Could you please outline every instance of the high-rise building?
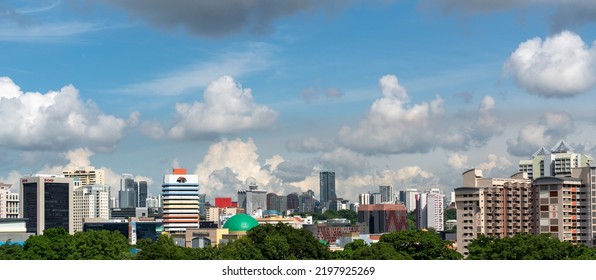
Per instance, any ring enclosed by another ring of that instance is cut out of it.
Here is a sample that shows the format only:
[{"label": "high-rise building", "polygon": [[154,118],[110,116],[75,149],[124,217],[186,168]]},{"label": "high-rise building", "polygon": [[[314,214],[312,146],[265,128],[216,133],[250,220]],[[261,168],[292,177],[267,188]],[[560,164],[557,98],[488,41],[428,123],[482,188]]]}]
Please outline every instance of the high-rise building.
[{"label": "high-rise building", "polygon": [[394,203],[395,198],[394,200],[393,190],[392,186],[388,185],[383,185],[379,186],[379,192],[381,195],[381,202],[383,203],[387,203],[389,202]]},{"label": "high-rise building", "polygon": [[207,214],[206,195],[206,194],[199,194],[199,212],[200,216],[205,217]]},{"label": "high-rise building", "polygon": [[305,192],[302,193],[299,197],[299,212],[304,213],[314,212],[315,211],[315,207],[316,201],[314,191],[313,191],[309,189]]},{"label": "high-rise building", "polygon": [[19,194],[11,191],[11,184],[0,183],[0,218],[19,218]]},{"label": "high-rise building", "polygon": [[335,172],[325,171],[324,172],[320,172],[320,202],[322,203],[326,203],[329,201],[335,200],[337,198],[336,194],[335,177]]},{"label": "high-rise building", "polygon": [[359,205],[365,205],[370,204],[370,193],[363,193],[359,194]]},{"label": "high-rise building", "polygon": [[157,208],[162,207],[161,199],[161,195],[149,195],[146,201],[146,204],[148,208]]},{"label": "high-rise building", "polygon": [[246,214],[253,216],[256,216],[263,211],[267,209],[267,190],[259,190],[255,182],[248,185],[249,190],[238,191],[237,195],[238,203],[238,207],[243,208]]},{"label": "high-rise building", "polygon": [[411,188],[409,189],[404,190],[406,191],[400,191],[400,201],[402,201],[406,207],[407,211],[410,212],[414,211],[416,208],[416,196],[420,193],[417,189]]},{"label": "high-rise building", "polygon": [[147,190],[148,186],[147,181],[140,181],[135,184],[135,191],[136,195],[137,203],[136,202],[137,207],[147,207],[146,203],[147,195],[148,195]]},{"label": "high-rise building", "polygon": [[532,233],[532,216],[531,211],[532,203],[531,186],[532,182],[525,172],[519,172],[508,178],[483,178],[482,171],[478,169],[472,169],[463,173],[463,187],[455,188],[455,200],[457,212],[457,250],[465,256],[469,253],[467,247],[469,243],[480,235],[485,235],[499,237],[510,237],[518,233]]},{"label": "high-rise building", "polygon": [[171,233],[184,233],[188,228],[199,228],[199,192],[198,175],[193,175],[187,174],[186,169],[180,168],[173,169],[173,174],[165,174],[162,187],[163,197],[163,215],[164,231]]},{"label": "high-rise building", "polygon": [[296,193],[292,193],[288,195],[287,196],[287,208],[285,209],[292,210],[298,210],[299,208],[299,195]]},{"label": "high-rise building", "polygon": [[66,169],[62,171],[64,177],[71,178],[78,178],[78,181],[80,181],[81,186],[90,185],[105,185],[105,173],[103,169],[96,169],[92,166],[87,166],[85,167],[81,167],[77,168],[71,167]]},{"label": "high-rise building", "polygon": [[138,200],[138,196],[136,191],[137,189],[137,185],[132,174],[122,174],[120,182],[120,189],[118,193],[119,203],[119,208],[123,209],[128,208],[134,208],[138,206],[137,202]]},{"label": "high-rise building", "polygon": [[376,234],[381,233],[386,233],[404,230],[407,230],[407,223],[406,218],[407,214],[405,206],[400,204],[371,204],[367,205],[358,205],[358,223],[363,225],[364,233]]},{"label": "high-rise building", "polygon": [[567,176],[571,175],[571,169],[574,168],[591,166],[590,165],[593,161],[592,156],[576,153],[574,149],[568,145],[563,141],[561,141],[549,150],[548,150],[543,147],[536,151],[529,160],[519,160],[519,171],[528,173],[528,179],[536,179],[541,177],[556,176],[560,175]]},{"label": "high-rise building", "polygon": [[31,233],[42,234],[45,229],[57,227],[63,228],[72,235],[74,233],[73,214],[74,205],[73,204],[73,178],[67,178],[61,175],[46,175],[37,174],[21,178],[20,187],[20,211],[22,218],[27,219],[26,224],[26,230]]},{"label": "high-rise building", "polygon": [[381,193],[369,193],[369,204],[382,204],[382,198]]},{"label": "high-rise building", "polygon": [[562,241],[585,245],[589,247],[594,247],[596,243],[596,167],[584,167],[580,168],[572,168],[570,176],[542,177],[534,180],[532,184],[533,212],[533,234],[539,234],[547,233]]},{"label": "high-rise building", "polygon": [[444,195],[428,191],[420,194],[416,196],[416,215],[417,219],[416,220],[418,229],[425,229],[432,228],[438,231],[444,231]]},{"label": "high-rise building", "polygon": [[93,218],[110,219],[110,210],[109,206],[110,198],[110,187],[106,185],[84,185],[74,189],[74,206],[73,215],[74,231],[77,232],[83,231],[83,219],[88,218]]},{"label": "high-rise building", "polygon": [[267,196],[267,210],[274,210],[279,212],[283,212],[287,210],[287,196],[280,196],[274,193],[268,193]]}]

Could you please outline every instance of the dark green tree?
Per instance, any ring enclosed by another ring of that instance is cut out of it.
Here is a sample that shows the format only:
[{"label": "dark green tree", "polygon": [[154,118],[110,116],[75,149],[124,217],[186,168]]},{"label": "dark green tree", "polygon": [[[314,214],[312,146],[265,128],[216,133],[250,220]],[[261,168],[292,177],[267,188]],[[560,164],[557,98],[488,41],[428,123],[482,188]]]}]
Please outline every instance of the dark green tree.
[{"label": "dark green tree", "polygon": [[220,259],[227,260],[261,260],[265,259],[257,245],[247,236],[243,236],[227,244],[222,244],[218,246],[221,251]]},{"label": "dark green tree", "polygon": [[533,235],[526,233],[522,233],[511,237],[503,238],[482,235],[471,242],[468,246],[469,254],[467,259],[476,260],[559,260],[582,259],[594,259],[596,255],[595,251],[583,245],[575,245],[567,242],[563,242],[547,234]]},{"label": "dark green tree", "polygon": [[74,249],[72,242],[72,238],[64,228],[51,228],[45,230],[42,235],[31,236],[25,241],[23,259],[38,260],[64,260],[68,259],[70,254]]},{"label": "dark green tree", "polygon": [[116,260],[131,259],[130,247],[127,238],[120,233],[115,231],[100,230],[102,231],[96,231],[78,232],[72,236],[72,246],[73,250],[68,257],[70,259],[95,260]]},{"label": "dark green tree", "polygon": [[24,250],[23,246],[15,243],[11,243],[9,239],[2,245],[0,245],[0,260],[18,260],[22,259],[22,255],[24,251]]},{"label": "dark green tree", "polygon": [[405,254],[416,260],[454,260],[461,259],[462,255],[450,247],[450,243],[441,239],[437,233],[433,231],[406,230],[382,235],[379,242],[380,243],[386,243],[392,245],[396,252]]},{"label": "dark green tree", "polygon": [[[283,257],[283,259],[298,259],[302,260],[315,259],[331,259],[331,254],[327,246],[318,241],[310,232],[304,229],[295,229],[287,224],[279,223],[275,225],[267,224],[258,226],[248,231],[247,235],[250,239],[264,255],[264,257],[275,259]],[[283,242],[274,246],[271,241],[276,241]],[[285,238],[287,246],[283,241]],[[277,235],[278,237],[273,237]]]},{"label": "dark green tree", "polygon": [[137,247],[139,250],[137,254],[136,253],[136,258],[142,260],[180,260],[189,259],[188,254],[184,254],[187,252],[183,248],[175,244],[175,243],[171,236],[165,234],[161,234],[154,243],[149,240],[145,239],[138,242]]},{"label": "dark green tree", "polygon": [[407,229],[410,230],[417,230],[416,213],[415,211],[410,211],[412,212],[407,213],[406,219],[407,225]]}]

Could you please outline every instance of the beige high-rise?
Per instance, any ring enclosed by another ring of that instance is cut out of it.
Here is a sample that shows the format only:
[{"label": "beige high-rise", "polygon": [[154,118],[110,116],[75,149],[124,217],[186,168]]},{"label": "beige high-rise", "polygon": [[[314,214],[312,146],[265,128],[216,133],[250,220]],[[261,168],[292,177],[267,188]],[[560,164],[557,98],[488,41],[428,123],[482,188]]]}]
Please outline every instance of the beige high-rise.
[{"label": "beige high-rise", "polygon": [[481,170],[472,169],[463,173],[463,187],[455,188],[455,198],[457,213],[457,251],[466,256],[468,252],[468,244],[481,234],[490,236],[503,237],[513,236],[517,233],[523,232],[532,233],[531,198],[531,181],[525,172],[516,173],[509,178],[483,178]]}]

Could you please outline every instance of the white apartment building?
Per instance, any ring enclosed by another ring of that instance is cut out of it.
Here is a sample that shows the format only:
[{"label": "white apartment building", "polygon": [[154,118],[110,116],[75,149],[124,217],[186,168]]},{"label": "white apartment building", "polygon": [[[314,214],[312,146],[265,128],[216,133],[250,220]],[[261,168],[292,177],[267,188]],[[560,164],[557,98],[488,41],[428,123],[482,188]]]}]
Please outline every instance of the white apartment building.
[{"label": "white apartment building", "polygon": [[19,194],[11,191],[11,184],[0,183],[0,218],[19,218]]},{"label": "white apartment building", "polygon": [[86,185],[84,186],[80,186],[74,189],[74,202],[73,221],[74,231],[78,232],[83,230],[83,220],[86,218],[93,218],[110,219],[110,213],[109,209],[110,199],[110,187],[106,185]]},{"label": "white apartment building", "polygon": [[528,173],[528,179],[536,179],[541,177],[556,176],[562,175],[567,176],[571,175],[571,168],[588,167],[593,161],[592,156],[576,153],[574,149],[566,144],[564,141],[561,141],[549,150],[548,150],[543,147],[536,151],[529,160],[519,160],[519,171]]},{"label": "white apartment building", "polygon": [[532,182],[524,172],[519,172],[508,178],[483,178],[481,170],[473,169],[463,172],[463,187],[455,188],[455,200],[457,212],[457,250],[465,256],[468,254],[467,245],[481,234],[490,236],[503,237],[509,237],[521,232],[532,233],[532,227]]},{"label": "white apartment building", "polygon": [[417,225],[418,229],[424,229],[433,228],[437,231],[444,231],[444,195],[436,192],[438,191],[434,189],[433,190],[422,193],[416,196],[416,207]]}]

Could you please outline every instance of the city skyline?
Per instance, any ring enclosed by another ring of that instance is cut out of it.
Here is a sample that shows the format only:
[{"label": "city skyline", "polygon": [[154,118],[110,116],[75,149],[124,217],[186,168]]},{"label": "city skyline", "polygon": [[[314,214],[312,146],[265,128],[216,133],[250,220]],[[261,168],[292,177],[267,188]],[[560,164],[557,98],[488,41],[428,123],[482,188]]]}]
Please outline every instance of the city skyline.
[{"label": "city skyline", "polygon": [[0,74],[0,113],[6,123],[0,129],[0,182],[9,183],[15,191],[20,178],[32,174],[59,174],[71,167],[93,166],[105,170],[105,182],[117,193],[121,174],[133,174],[135,181],[147,181],[149,194],[160,194],[162,176],[174,168],[183,167],[199,177],[199,189],[210,197],[231,196],[254,181],[263,190],[284,195],[314,190],[319,198],[319,171],[335,171],[337,197],[357,201],[358,195],[387,184],[396,192],[410,188],[422,190],[438,188],[445,194],[462,185],[461,173],[472,168],[482,169],[486,177],[505,177],[518,171],[518,160],[527,160],[541,147],[549,149],[563,139],[579,153],[594,156],[596,114],[589,105],[594,101],[596,79],[595,18],[596,5],[578,1],[518,1],[496,4],[492,1],[353,1],[342,2],[324,1],[249,2],[242,6],[235,2],[183,1],[132,0],[125,2],[103,0],[9,1],[0,4],[0,39],[2,68]]}]

